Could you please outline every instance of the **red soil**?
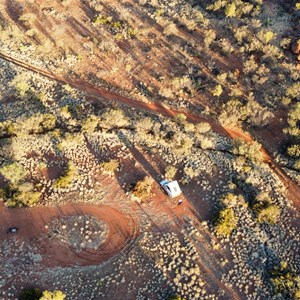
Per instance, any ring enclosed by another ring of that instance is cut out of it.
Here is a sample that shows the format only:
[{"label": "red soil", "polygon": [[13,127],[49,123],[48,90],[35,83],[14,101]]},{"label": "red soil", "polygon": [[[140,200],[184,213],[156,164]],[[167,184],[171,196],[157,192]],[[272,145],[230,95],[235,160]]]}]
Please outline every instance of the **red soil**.
[{"label": "red soil", "polygon": [[[135,238],[137,234],[136,224],[132,218],[111,207],[103,205],[97,205],[71,204],[72,203],[61,206],[53,207],[17,208],[11,209],[1,206],[0,243],[9,238],[17,238],[34,245],[38,248],[43,258],[43,265],[48,267],[57,266],[88,265],[94,265],[113,257],[129,245],[131,240]],[[48,231],[45,227],[53,218],[57,218],[65,216],[76,216],[87,215],[93,216],[107,224],[109,228],[108,236],[103,244],[97,250],[85,249],[80,252],[75,252],[70,246],[60,243],[56,239],[48,237]],[[19,231],[15,234],[7,234],[7,228],[12,227],[19,227]]]}]

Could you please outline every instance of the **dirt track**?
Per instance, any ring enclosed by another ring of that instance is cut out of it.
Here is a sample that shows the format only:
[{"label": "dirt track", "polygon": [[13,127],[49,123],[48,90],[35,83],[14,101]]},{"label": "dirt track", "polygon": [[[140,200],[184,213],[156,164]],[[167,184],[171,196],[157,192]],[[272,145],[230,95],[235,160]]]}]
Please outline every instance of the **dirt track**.
[{"label": "dirt track", "polygon": [[[181,111],[168,108],[165,107],[159,103],[155,102],[147,103],[135,100],[129,98],[118,94],[92,85],[88,83],[63,77],[41,69],[22,61],[16,59],[3,53],[0,53],[0,58],[1,58],[23,68],[37,73],[48,78],[64,84],[68,84],[86,94],[86,95],[109,100],[109,101],[127,105],[134,108],[149,111],[153,113],[158,113],[168,117],[172,117],[179,113],[185,114],[189,122],[197,123],[200,122],[206,122],[210,124],[215,132],[225,135],[231,138],[240,138],[248,142],[253,141],[253,138],[249,135],[234,129],[224,127],[216,122],[215,120],[198,116],[188,111]],[[264,161],[272,168],[274,172],[280,179],[286,188],[287,190],[287,195],[297,208],[300,209],[300,187],[288,177],[278,164],[274,161],[269,153],[264,148],[260,148],[264,155]]]},{"label": "dirt track", "polygon": [[[63,206],[51,207],[19,208],[12,209],[6,208],[2,205],[0,208],[1,213],[0,234],[0,241],[8,240],[6,238],[16,238],[34,245],[41,251],[44,266],[61,266],[84,265],[94,265],[104,261],[112,257],[128,246],[133,241],[137,234],[137,228],[133,219],[117,210],[111,207],[103,205],[68,204]],[[60,243],[55,239],[50,239],[48,235],[48,229],[44,227],[54,218],[66,216],[76,216],[79,215],[87,215],[92,216],[104,222],[109,226],[108,235],[105,241],[97,250],[85,249],[80,252],[76,252],[69,246]],[[12,226],[16,226],[20,230],[15,234],[7,234],[7,229]]]}]

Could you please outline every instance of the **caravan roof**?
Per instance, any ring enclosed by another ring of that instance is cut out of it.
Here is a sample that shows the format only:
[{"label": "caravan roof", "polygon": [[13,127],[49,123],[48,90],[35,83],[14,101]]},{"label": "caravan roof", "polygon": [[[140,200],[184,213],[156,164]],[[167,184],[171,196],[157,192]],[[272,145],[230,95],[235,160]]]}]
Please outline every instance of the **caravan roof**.
[{"label": "caravan roof", "polygon": [[175,197],[181,194],[181,190],[177,181],[170,181],[164,180],[160,182],[161,185],[167,193],[171,198]]}]

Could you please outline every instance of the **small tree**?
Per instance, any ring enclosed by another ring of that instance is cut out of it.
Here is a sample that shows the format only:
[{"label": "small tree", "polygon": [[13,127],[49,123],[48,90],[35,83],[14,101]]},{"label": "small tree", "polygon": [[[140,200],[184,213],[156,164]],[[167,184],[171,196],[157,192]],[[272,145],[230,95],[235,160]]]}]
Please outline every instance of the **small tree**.
[{"label": "small tree", "polygon": [[221,85],[219,83],[212,91],[213,96],[219,97],[223,92],[223,89]]},{"label": "small tree", "polygon": [[174,166],[167,166],[165,170],[165,178],[168,180],[173,180],[176,174],[177,170]]},{"label": "small tree", "polygon": [[219,213],[214,223],[216,232],[218,235],[222,235],[226,236],[230,235],[232,231],[236,228],[237,224],[237,218],[234,213],[234,210],[231,208],[223,208]]},{"label": "small tree", "polygon": [[267,193],[261,192],[263,193],[259,193],[255,199],[255,203],[253,206],[253,211],[255,212],[257,219],[259,223],[264,223],[273,224],[277,223],[278,219],[280,215],[280,208],[272,203],[272,199],[270,197]]},{"label": "small tree", "polygon": [[234,144],[233,153],[237,155],[241,155],[247,158],[253,162],[256,163],[262,162],[264,158],[264,156],[261,150],[261,146],[258,142],[252,141],[254,142],[249,142],[239,139],[238,139],[234,141]]},{"label": "small tree", "polygon": [[132,191],[133,195],[143,201],[144,200],[151,196],[152,192],[151,192],[153,181],[153,180],[151,177],[147,176],[145,178],[137,182]]},{"label": "small tree", "polygon": [[224,10],[226,17],[235,17],[236,15],[236,6],[234,2],[227,4],[225,8],[225,12]]},{"label": "small tree", "polygon": [[103,172],[109,175],[113,175],[115,171],[119,168],[119,162],[115,159],[113,159],[107,162],[103,162],[101,165],[101,169],[102,167]]},{"label": "small tree", "polygon": [[66,188],[71,184],[75,177],[78,173],[78,171],[76,167],[73,162],[69,162],[66,170],[62,176],[55,181],[54,186],[58,188]]},{"label": "small tree", "polygon": [[177,123],[182,124],[186,121],[187,118],[185,114],[181,113],[178,113],[174,118]]}]

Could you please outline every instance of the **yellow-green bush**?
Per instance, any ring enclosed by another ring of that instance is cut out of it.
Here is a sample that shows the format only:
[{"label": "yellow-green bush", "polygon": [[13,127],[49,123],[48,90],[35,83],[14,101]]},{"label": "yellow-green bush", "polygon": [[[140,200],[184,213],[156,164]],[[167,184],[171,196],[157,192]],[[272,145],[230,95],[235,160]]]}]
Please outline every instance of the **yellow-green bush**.
[{"label": "yellow-green bush", "polygon": [[119,162],[115,159],[113,159],[107,162],[103,162],[101,165],[101,169],[102,169],[104,173],[111,175],[113,175],[115,171],[117,171],[119,167]]},{"label": "yellow-green bush", "polygon": [[71,184],[75,177],[78,173],[78,171],[74,163],[70,162],[69,162],[66,170],[62,176],[55,181],[54,186],[58,188],[66,188]]},{"label": "yellow-green bush", "polygon": [[152,195],[152,190],[151,192],[153,181],[153,180],[151,177],[147,176],[145,178],[137,182],[132,191],[133,195],[141,200],[144,200],[148,198]]},{"label": "yellow-green bush", "polygon": [[236,228],[237,224],[237,218],[234,213],[234,210],[231,208],[223,208],[219,213],[214,223],[216,232],[218,235],[222,235],[226,236],[230,235],[232,231]]},{"label": "yellow-green bush", "polygon": [[270,271],[270,278],[273,285],[274,290],[275,294],[280,294],[282,299],[296,299],[294,300],[300,299],[300,290],[299,286],[300,280],[300,276],[291,271],[288,267],[287,263],[285,262],[281,262],[280,266]]},{"label": "yellow-green bush", "polygon": [[267,193],[259,193],[255,199],[255,203],[253,206],[253,211],[255,212],[258,222],[261,223],[276,224],[280,215],[280,208],[272,203],[272,200]]}]

